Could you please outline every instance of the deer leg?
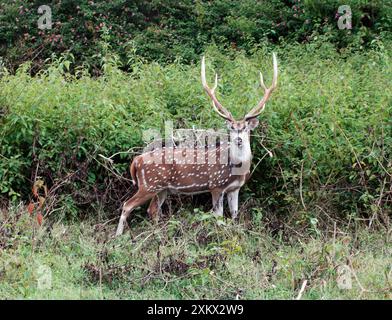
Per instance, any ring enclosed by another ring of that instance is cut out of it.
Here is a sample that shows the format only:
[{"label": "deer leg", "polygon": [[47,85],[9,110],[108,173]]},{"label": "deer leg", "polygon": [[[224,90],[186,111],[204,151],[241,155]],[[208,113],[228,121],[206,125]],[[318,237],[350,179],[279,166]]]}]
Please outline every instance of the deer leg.
[{"label": "deer leg", "polygon": [[158,222],[161,211],[161,207],[165,200],[167,196],[167,192],[168,191],[164,190],[160,192],[151,200],[151,201],[147,211],[149,215],[150,218],[156,223]]},{"label": "deer leg", "polygon": [[116,236],[118,236],[122,234],[124,229],[124,226],[129,215],[133,210],[143,204],[147,201],[155,196],[155,193],[153,193],[142,191],[139,190],[135,195],[124,203],[118,227],[117,226]]},{"label": "deer leg", "polygon": [[164,202],[165,202],[167,195],[167,190],[164,190],[158,193],[158,198],[159,202],[158,204],[159,214],[161,211],[161,207]]},{"label": "deer leg", "polygon": [[233,220],[237,218],[238,212],[238,202],[239,190],[241,189],[236,189],[236,190],[228,192],[227,195],[228,203],[230,212]]},{"label": "deer leg", "polygon": [[154,196],[152,200],[151,200],[148,208],[147,211],[150,218],[152,220],[155,222],[157,222],[158,210],[158,195]]},{"label": "deer leg", "polygon": [[213,207],[213,211],[216,216],[223,216],[223,200],[224,194],[223,192],[219,190],[220,191],[215,191],[211,192],[212,196]]}]

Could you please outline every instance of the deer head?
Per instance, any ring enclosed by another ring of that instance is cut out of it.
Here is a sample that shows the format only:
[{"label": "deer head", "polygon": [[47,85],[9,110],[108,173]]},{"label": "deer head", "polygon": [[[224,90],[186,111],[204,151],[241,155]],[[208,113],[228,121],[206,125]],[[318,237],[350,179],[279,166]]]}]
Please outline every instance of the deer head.
[{"label": "deer head", "polygon": [[264,109],[266,103],[277,86],[278,70],[276,55],[273,52],[273,76],[272,85],[268,88],[265,86],[262,73],[260,71],[260,84],[264,91],[264,95],[257,105],[252,109],[240,120],[236,120],[228,110],[222,106],[216,97],[215,93],[218,83],[218,75],[215,73],[215,83],[213,88],[211,89],[206,81],[205,68],[205,57],[203,56],[201,64],[201,77],[203,88],[212,100],[212,105],[214,109],[220,116],[226,120],[230,135],[230,156],[231,160],[234,164],[243,163],[250,163],[251,158],[250,139],[250,131],[256,128],[259,123],[257,118]]}]

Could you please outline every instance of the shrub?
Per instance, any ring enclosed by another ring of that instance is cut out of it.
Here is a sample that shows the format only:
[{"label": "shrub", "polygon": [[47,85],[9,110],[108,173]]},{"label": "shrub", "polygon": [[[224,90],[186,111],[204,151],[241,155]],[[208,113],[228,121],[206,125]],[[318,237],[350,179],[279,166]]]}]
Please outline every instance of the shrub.
[{"label": "shrub", "polygon": [[[9,70],[14,70],[23,62],[33,60],[33,73],[37,72],[51,55],[66,52],[73,53],[77,65],[88,64],[92,72],[100,72],[100,41],[103,36],[126,67],[130,51],[136,48],[138,54],[150,60],[165,62],[173,62],[177,57],[186,62],[195,61],[207,45],[215,43],[222,47],[244,49],[250,54],[256,46],[274,43],[297,42],[311,43],[321,37],[327,39],[339,49],[348,48],[356,50],[371,46],[374,42],[387,37],[391,30],[392,5],[382,0],[318,1],[282,0],[265,1],[251,0],[246,1],[238,0],[233,1],[223,0],[212,1],[198,0],[175,1],[171,0],[147,1],[143,0],[133,1],[122,0],[108,1],[69,0],[63,1],[49,1],[45,3],[51,7],[53,16],[53,25],[51,30],[39,30],[36,24],[40,16],[36,11],[42,3],[38,1],[4,0],[0,5],[0,54],[4,56]],[[340,4],[350,5],[353,15],[353,27],[351,31],[339,30],[337,26],[337,11]]]},{"label": "shrub", "polygon": [[[64,57],[51,62],[50,66],[33,77],[29,76],[29,64],[24,64],[15,75],[4,74],[0,81],[0,105],[2,109],[0,140],[0,192],[7,198],[29,198],[33,181],[37,175],[43,179],[60,205],[62,201],[82,209],[98,203],[111,208],[119,206],[130,186],[104,167],[99,154],[107,156],[134,148],[142,147],[142,130],[149,128],[161,128],[165,120],[172,120],[178,128],[201,127],[222,127],[222,120],[211,111],[210,104],[202,90],[199,77],[199,64],[185,65],[178,62],[165,65],[145,61],[136,55],[132,56],[130,68],[134,71],[126,74],[117,67],[118,59],[110,55],[105,55],[102,77],[92,78],[86,69],[76,68],[75,76],[68,72],[73,63]],[[386,219],[391,207],[391,165],[392,129],[390,120],[392,109],[388,75],[391,71],[390,43],[382,49],[342,56],[329,44],[319,42],[302,46],[294,45],[277,48],[280,68],[279,88],[261,117],[265,124],[259,128],[252,140],[254,157],[255,170],[250,183],[242,194],[244,198],[255,198],[258,205],[269,212],[282,213],[293,212],[298,222],[311,223],[317,227],[317,213],[324,210],[342,217],[356,215],[375,216]],[[219,95],[222,102],[238,117],[255,104],[262,94],[258,86],[257,72],[261,67],[269,81],[271,74],[271,56],[266,49],[256,51],[251,58],[235,51],[223,52],[211,46],[207,53],[208,78],[212,78],[212,68],[217,69],[222,76]],[[117,171],[124,175],[134,153],[119,153],[114,159]],[[261,142],[274,153],[273,159],[266,157]]]}]

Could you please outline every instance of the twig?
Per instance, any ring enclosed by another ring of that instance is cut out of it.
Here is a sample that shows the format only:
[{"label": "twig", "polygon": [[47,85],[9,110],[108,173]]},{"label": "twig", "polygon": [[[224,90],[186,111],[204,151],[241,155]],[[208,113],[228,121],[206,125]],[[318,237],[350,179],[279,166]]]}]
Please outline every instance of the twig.
[{"label": "twig", "polygon": [[337,226],[335,221],[334,220],[334,224],[333,239],[333,248],[332,246],[333,250],[333,258],[335,258],[336,250],[336,233],[337,229],[336,231]]},{"label": "twig", "polygon": [[349,263],[351,270],[352,273],[357,283],[361,290],[360,296],[364,292],[370,292],[370,291],[364,288],[360,282],[356,273],[353,267],[352,262],[350,258],[348,258]]},{"label": "twig", "polygon": [[224,280],[217,276],[212,272],[211,271],[209,275],[216,279],[222,283],[229,287],[236,288],[236,286],[235,285]]},{"label": "twig", "polygon": [[106,160],[109,160],[107,161],[113,162],[112,158],[116,156],[116,155],[123,154],[128,154],[135,153],[131,150],[136,149],[137,149],[140,147],[133,147],[131,148],[126,151],[121,151],[114,154],[109,157],[108,158],[102,155],[103,154],[98,154],[98,155]]},{"label": "twig", "polygon": [[[120,174],[113,166],[113,169],[106,166],[107,165],[103,163],[98,160],[99,159],[93,158],[96,161],[106,169],[110,172],[119,180],[123,180],[134,183],[133,182],[133,180],[126,178],[120,175]],[[100,154],[99,156],[100,156],[106,160],[112,165],[113,165],[113,160],[105,157]],[[116,170],[117,172],[113,171]]]},{"label": "twig", "polygon": [[296,300],[300,300],[302,297],[302,295],[305,290],[307,283],[308,280],[305,279],[302,284],[301,288],[296,298]]},{"label": "twig", "polygon": [[302,188],[303,188],[302,184],[303,178],[303,162],[304,164],[303,160],[301,163],[301,167],[300,184],[300,196],[302,205],[305,210],[307,210],[306,206],[304,202]]},{"label": "twig", "polygon": [[377,161],[378,162],[380,166],[389,177],[392,177],[392,174],[388,172],[388,171],[383,165],[379,159],[374,156],[373,156]]},{"label": "twig", "polygon": [[[305,238],[305,236],[293,228],[288,225],[289,224],[283,223],[285,227],[289,229],[298,235],[303,238]],[[298,241],[302,244],[299,238]]]},{"label": "twig", "polygon": [[100,267],[99,270],[99,280],[100,292],[101,300],[103,300],[102,284],[102,267]]},{"label": "twig", "polygon": [[297,298],[294,299],[297,300],[301,300],[302,296],[303,292],[304,293],[306,286],[306,285],[308,282],[308,280],[304,280],[304,282],[302,282],[301,290],[299,290]]},{"label": "twig", "polygon": [[156,229],[155,231],[154,229],[153,232],[152,232],[148,235],[141,241],[140,245],[133,250],[133,252],[137,252],[149,238],[157,233]]},{"label": "twig", "polygon": [[95,224],[94,227],[98,226],[102,226],[100,227],[104,226],[109,223],[113,221],[118,219],[118,217],[114,217],[114,218],[108,220],[102,223]]},{"label": "twig", "polygon": [[254,167],[250,175],[251,176],[252,176],[254,172],[257,168],[258,166],[264,158],[268,155],[271,157],[273,157],[272,152],[269,150],[260,142],[261,146],[267,151],[267,153],[263,155],[263,157],[259,159],[259,160]]},{"label": "twig", "polygon": [[261,141],[259,142],[262,147],[267,151],[268,155],[272,158],[273,156],[272,152],[264,146],[262,142]]},{"label": "twig", "polygon": [[[386,182],[386,178],[384,178],[382,186],[379,197],[377,204],[377,208],[380,208],[382,199],[383,198],[384,190]],[[369,222],[369,228],[370,228],[378,212],[376,209],[372,216]]]},{"label": "twig", "polygon": [[361,163],[357,154],[351,142],[347,136],[344,131],[337,122],[335,124],[339,129],[343,135],[349,145],[350,148],[353,153],[357,163],[361,170],[363,171],[363,169]]}]

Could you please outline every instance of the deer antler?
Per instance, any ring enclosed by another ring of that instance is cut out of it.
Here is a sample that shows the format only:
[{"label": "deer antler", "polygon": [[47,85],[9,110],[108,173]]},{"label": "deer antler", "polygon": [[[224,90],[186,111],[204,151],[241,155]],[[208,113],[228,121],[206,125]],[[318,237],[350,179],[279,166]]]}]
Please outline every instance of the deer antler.
[{"label": "deer antler", "polygon": [[265,105],[274,89],[277,87],[278,69],[277,61],[275,53],[273,53],[273,78],[271,87],[267,88],[264,83],[263,76],[261,72],[260,73],[260,84],[261,86],[264,90],[264,95],[263,97],[257,105],[257,106],[252,109],[245,117],[244,119],[247,120],[259,116],[260,114],[264,109]]},{"label": "deer antler", "polygon": [[215,83],[213,88],[211,90],[209,87],[206,80],[205,69],[205,57],[203,56],[201,64],[201,78],[203,87],[206,92],[212,100],[212,104],[215,110],[219,115],[227,120],[231,121],[235,120],[234,119],[231,113],[220,104],[215,95],[215,89],[217,88],[218,82],[218,76],[219,75],[215,74]]}]

